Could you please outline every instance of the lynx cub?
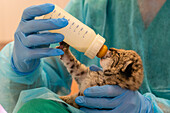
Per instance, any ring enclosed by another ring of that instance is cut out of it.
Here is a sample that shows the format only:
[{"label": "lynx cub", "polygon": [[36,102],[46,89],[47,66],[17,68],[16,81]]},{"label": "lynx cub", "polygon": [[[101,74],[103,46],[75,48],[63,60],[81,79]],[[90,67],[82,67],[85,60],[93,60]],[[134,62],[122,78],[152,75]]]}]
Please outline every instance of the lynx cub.
[{"label": "lynx cub", "polygon": [[82,96],[85,89],[89,87],[95,86],[110,85],[119,85],[120,87],[135,91],[136,90],[138,90],[143,80],[143,68],[142,61],[140,57],[135,51],[129,50],[110,48],[105,56],[100,60],[100,64],[103,69],[103,71],[91,71],[88,66],[87,68],[84,64],[81,64],[72,54],[69,49],[69,45],[65,44],[67,43],[62,42],[58,48],[62,49],[64,51],[64,55],[61,56],[61,59],[68,71],[72,76],[75,80],[79,86],[79,93],[74,95],[68,96],[61,96],[60,98],[66,102],[67,103],[77,108],[79,108],[79,106],[75,103],[75,99],[76,97],[81,95]]}]

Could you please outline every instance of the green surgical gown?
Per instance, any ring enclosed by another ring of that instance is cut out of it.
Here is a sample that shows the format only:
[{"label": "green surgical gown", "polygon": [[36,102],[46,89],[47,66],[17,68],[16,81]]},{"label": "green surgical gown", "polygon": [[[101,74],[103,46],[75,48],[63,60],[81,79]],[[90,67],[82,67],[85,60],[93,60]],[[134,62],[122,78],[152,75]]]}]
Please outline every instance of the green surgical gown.
[{"label": "green surgical gown", "polygon": [[[139,10],[137,0],[71,0],[65,10],[90,27],[98,34],[102,35],[106,40],[106,44],[109,48],[112,47],[125,49],[129,50],[130,49],[135,50],[141,57],[143,61],[144,71],[144,75],[145,75],[143,83],[140,89],[141,93],[152,101],[153,108],[156,113],[170,112],[170,65],[169,67],[170,59],[170,0],[167,0],[160,10],[157,15],[146,29]],[[39,98],[61,101],[58,97],[58,95],[67,95],[70,91],[71,78],[61,62],[57,57],[53,57],[45,58],[41,59],[41,64],[38,69],[29,75],[18,75],[12,70],[11,65],[11,57],[13,46],[13,42],[7,45],[0,53],[0,94],[1,92],[0,100],[0,104],[10,113],[14,108],[14,113],[16,113],[21,106],[25,103],[32,99]],[[72,48],[71,50],[78,60],[82,63],[88,66],[95,64],[99,66],[99,59],[96,57],[92,60],[88,58],[81,53]],[[69,106],[70,111],[78,113],[82,111]],[[58,44],[55,44],[50,47],[54,47]]]},{"label": "green surgical gown", "polygon": [[23,105],[17,113],[70,113],[67,109],[67,105],[65,106],[64,104],[56,102],[57,101],[42,99],[33,99],[27,102],[27,103]]}]

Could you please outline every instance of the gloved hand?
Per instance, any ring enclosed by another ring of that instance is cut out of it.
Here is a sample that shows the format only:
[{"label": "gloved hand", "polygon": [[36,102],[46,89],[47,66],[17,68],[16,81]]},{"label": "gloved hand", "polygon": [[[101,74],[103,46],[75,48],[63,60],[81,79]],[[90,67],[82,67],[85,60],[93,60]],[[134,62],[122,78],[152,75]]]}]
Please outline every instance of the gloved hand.
[{"label": "gloved hand", "polygon": [[64,37],[62,34],[53,33],[45,32],[47,33],[41,32],[40,34],[40,31],[44,31],[48,30],[59,29],[64,27],[68,25],[68,21],[67,20],[63,18],[59,19],[48,19],[34,20],[35,16],[40,16],[52,12],[55,6],[52,4],[46,3],[48,4],[37,5],[29,7],[28,8],[24,10],[21,21],[15,33],[15,38],[13,51],[12,60],[12,67],[17,73],[22,74],[27,74],[32,72],[39,66],[40,62],[40,58],[52,56],[56,56],[64,54],[63,50],[57,49],[49,48],[49,45],[53,43],[57,43],[63,41]]},{"label": "gloved hand", "polygon": [[81,96],[77,97],[75,101],[78,105],[82,106],[80,109],[85,112],[88,113],[151,113],[152,111],[151,101],[142,95],[137,91],[132,91],[124,89],[116,85],[106,85],[104,86],[97,86],[88,88],[84,91],[84,95],[86,96]]},{"label": "gloved hand", "polygon": [[94,65],[92,65],[89,67],[91,71],[102,71],[103,69],[93,64]]}]

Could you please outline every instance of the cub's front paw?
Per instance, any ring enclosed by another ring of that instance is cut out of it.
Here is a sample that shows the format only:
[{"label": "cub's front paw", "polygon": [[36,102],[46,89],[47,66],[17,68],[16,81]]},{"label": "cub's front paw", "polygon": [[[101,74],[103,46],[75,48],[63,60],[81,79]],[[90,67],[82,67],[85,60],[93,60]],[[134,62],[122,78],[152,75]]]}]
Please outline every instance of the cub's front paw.
[{"label": "cub's front paw", "polygon": [[58,49],[64,50],[63,51],[65,52],[69,50],[69,45],[66,43],[62,41],[63,42],[58,43],[61,45],[56,47]]}]

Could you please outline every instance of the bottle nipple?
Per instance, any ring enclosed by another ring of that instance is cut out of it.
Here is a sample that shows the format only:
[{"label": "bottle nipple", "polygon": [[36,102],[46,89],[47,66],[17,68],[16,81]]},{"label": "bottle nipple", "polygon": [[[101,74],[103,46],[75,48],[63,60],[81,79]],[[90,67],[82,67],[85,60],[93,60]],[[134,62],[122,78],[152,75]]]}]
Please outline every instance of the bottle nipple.
[{"label": "bottle nipple", "polygon": [[103,45],[97,54],[97,57],[100,58],[101,58],[106,55],[107,51],[108,51],[108,47],[105,45]]}]

